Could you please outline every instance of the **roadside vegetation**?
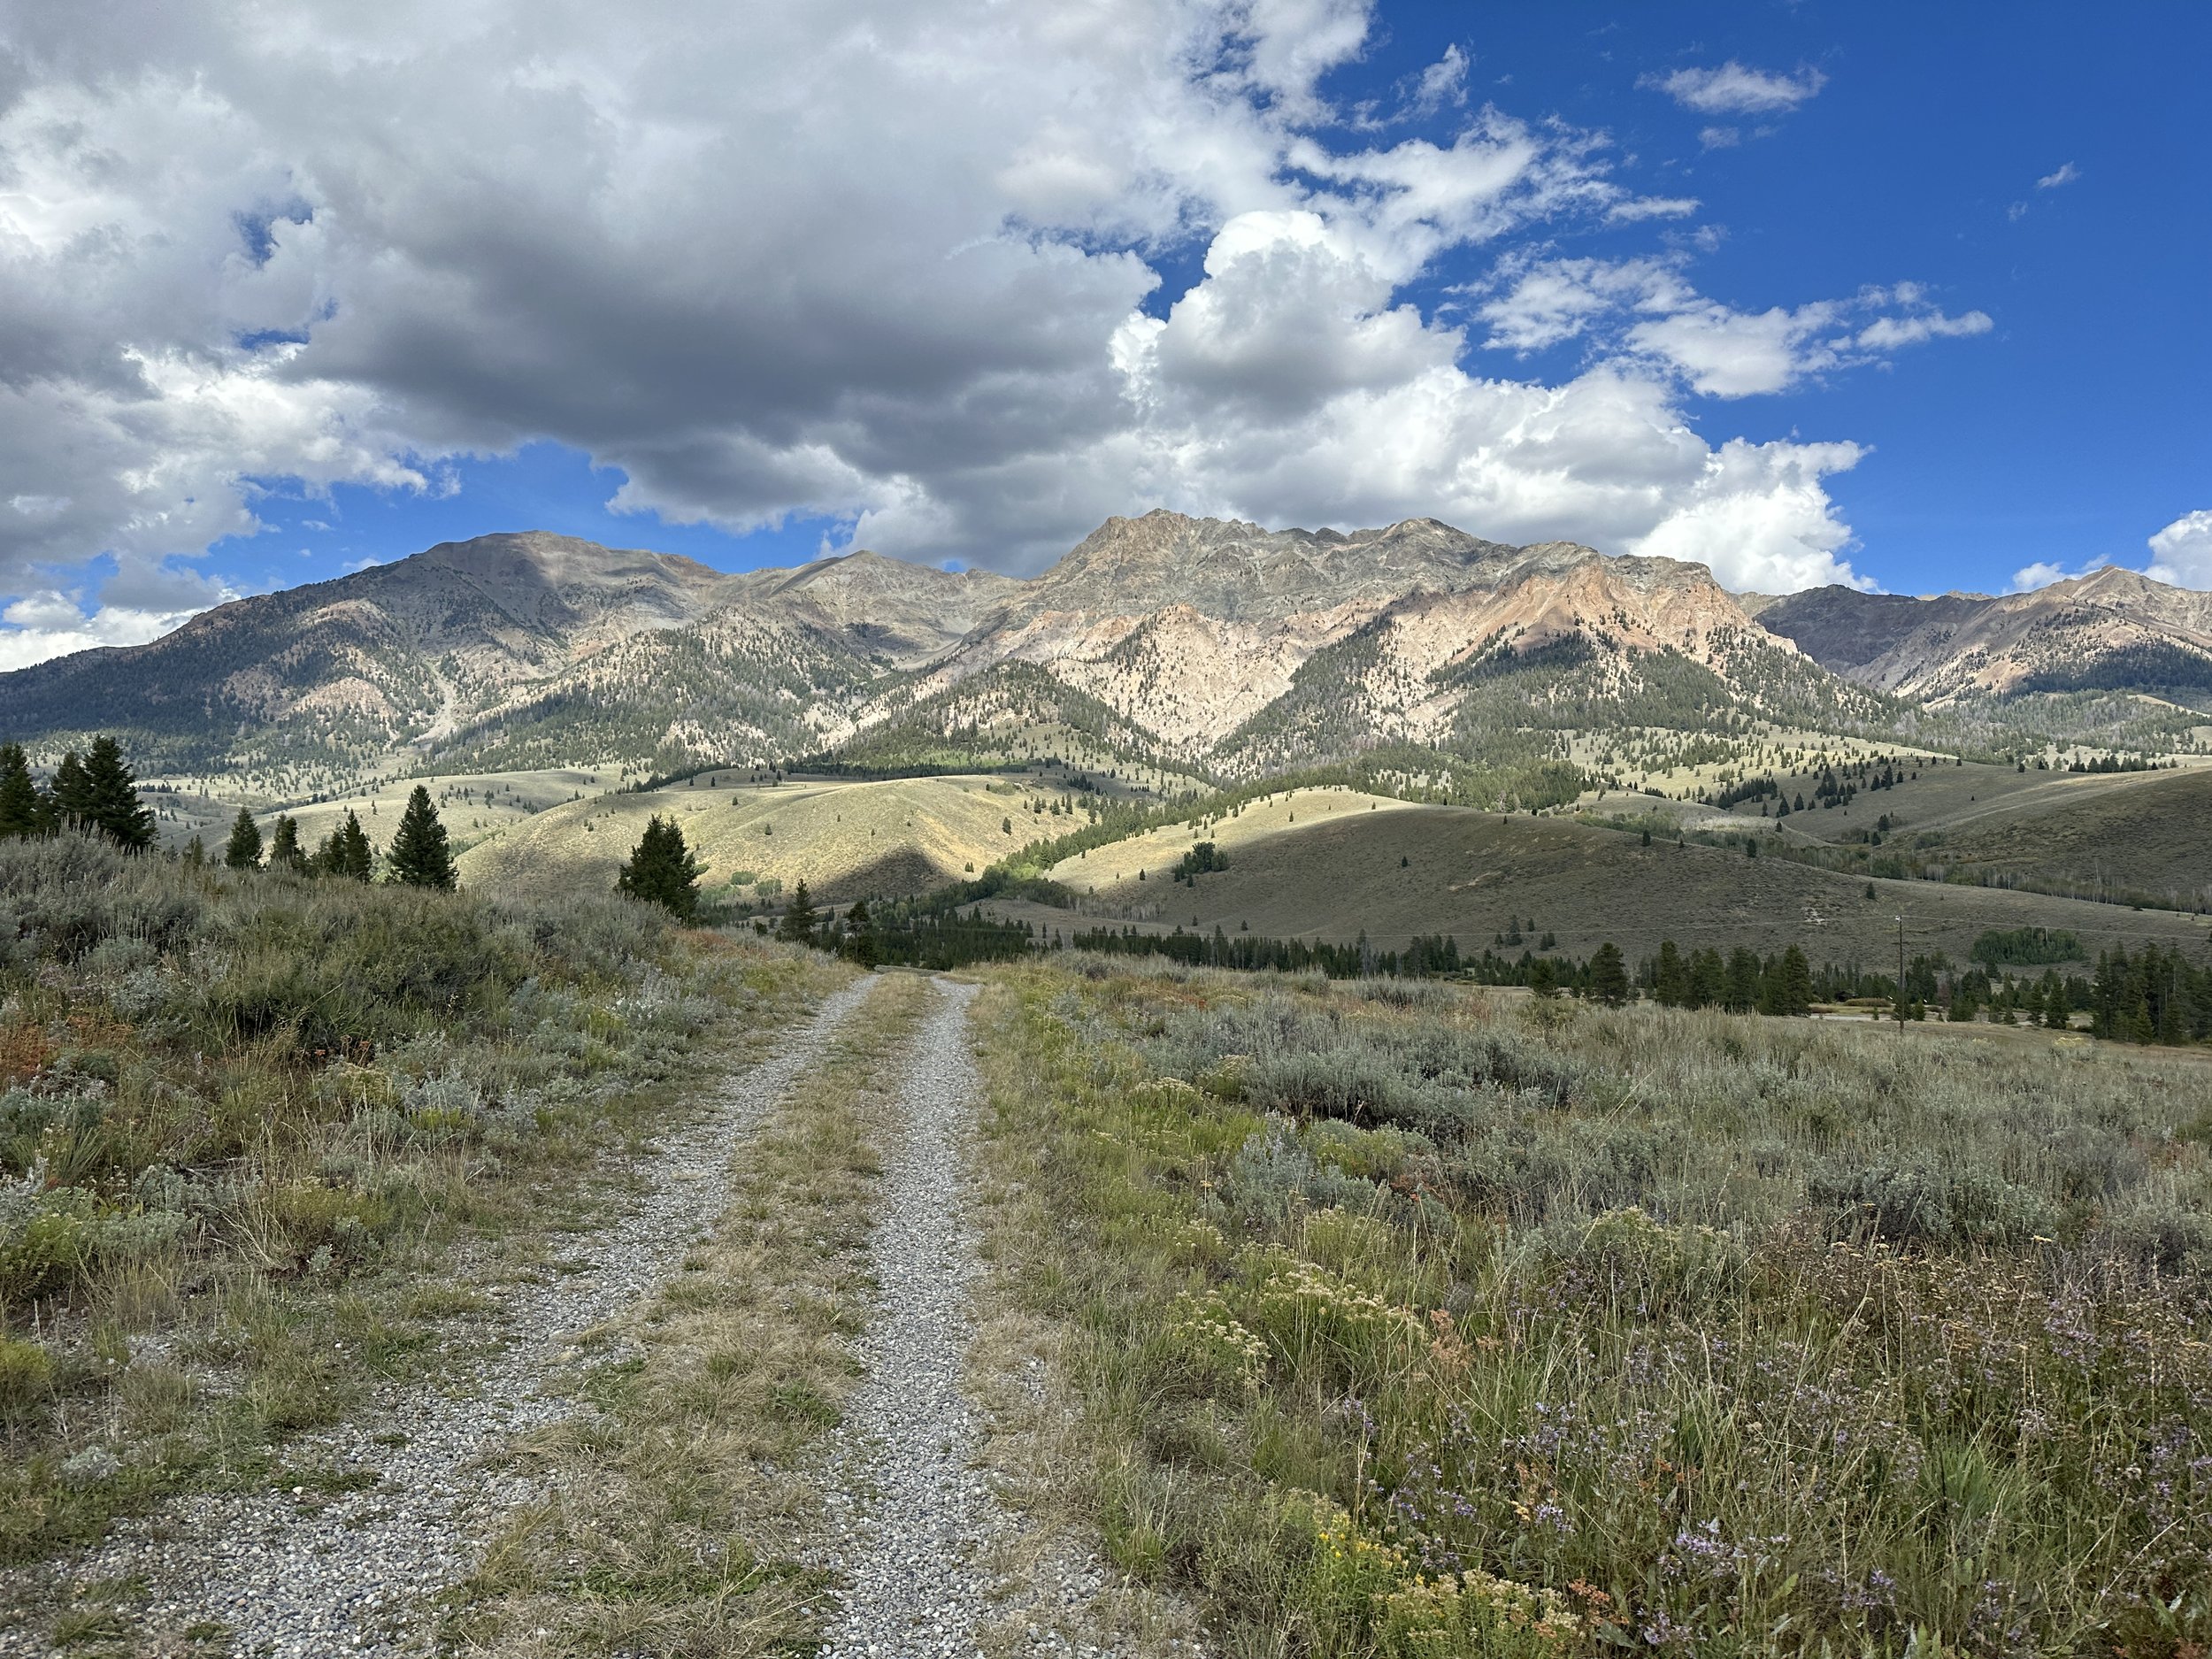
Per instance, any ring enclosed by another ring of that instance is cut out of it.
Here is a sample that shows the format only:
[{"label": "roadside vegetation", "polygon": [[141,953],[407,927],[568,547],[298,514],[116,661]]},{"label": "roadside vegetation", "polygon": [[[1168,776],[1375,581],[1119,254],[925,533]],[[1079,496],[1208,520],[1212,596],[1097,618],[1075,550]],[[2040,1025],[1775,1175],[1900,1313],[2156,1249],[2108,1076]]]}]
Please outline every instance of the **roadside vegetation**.
[{"label": "roadside vegetation", "polygon": [[2212,1075],[2198,1057],[1671,1010],[1500,998],[1461,987],[1131,966],[1094,956],[1000,969],[981,1015],[991,1091],[987,1163],[1005,1192],[990,1240],[1011,1284],[1064,1334],[1057,1349],[1084,1415],[1062,1451],[1071,1482],[1122,1572],[1195,1601],[1224,1655],[1884,1654],[2200,1655],[2212,1632]]},{"label": "roadside vegetation", "polygon": [[98,1535],[110,1517],[180,1489],[279,1479],[288,1434],[342,1416],[380,1379],[435,1370],[442,1329],[483,1305],[466,1288],[472,1252],[519,1247],[573,1208],[595,1161],[680,1106],[671,1087],[733,1037],[771,1032],[842,970],[778,947],[681,930],[659,912],[610,895],[526,905],[438,890],[441,844],[419,825],[420,885],[313,879],[285,867],[237,870],[124,850],[81,833],[0,841],[0,1563]]}]

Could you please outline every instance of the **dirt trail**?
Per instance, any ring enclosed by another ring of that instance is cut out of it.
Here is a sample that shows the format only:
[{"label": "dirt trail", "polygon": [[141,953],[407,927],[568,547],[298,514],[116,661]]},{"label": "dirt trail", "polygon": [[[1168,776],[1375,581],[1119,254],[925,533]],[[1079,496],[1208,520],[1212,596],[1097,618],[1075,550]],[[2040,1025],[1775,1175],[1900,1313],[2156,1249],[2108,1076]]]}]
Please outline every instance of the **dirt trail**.
[{"label": "dirt trail", "polygon": [[[727,1080],[707,1114],[648,1155],[633,1170],[641,1186],[605,1229],[575,1240],[571,1260],[504,1294],[501,1310],[507,1345],[480,1356],[436,1392],[420,1388],[396,1393],[358,1420],[287,1445],[289,1463],[326,1463],[376,1479],[374,1485],[326,1500],[303,1489],[193,1497],[122,1525],[98,1548],[38,1571],[42,1584],[140,1578],[151,1589],[139,1613],[144,1633],[159,1645],[210,1621],[227,1628],[231,1652],[291,1657],[427,1652],[427,1601],[466,1576],[491,1522],[534,1494],[526,1477],[479,1467],[510,1436],[556,1420],[575,1408],[558,1385],[570,1335],[609,1319],[653,1290],[727,1207],[735,1142],[761,1121],[874,986],[869,978],[828,997],[808,1025],[786,1034],[764,1061]],[[0,1655],[42,1654],[47,1645],[27,1632],[0,1632]],[[20,1594],[35,1581],[19,1575],[0,1594]]]},{"label": "dirt trail", "polygon": [[[1069,1561],[1043,1568],[1043,1582],[995,1583],[987,1558],[1020,1521],[998,1502],[979,1458],[983,1426],[961,1383],[976,1332],[970,1287],[979,1272],[979,1234],[970,1217],[964,1145],[981,1094],[969,1046],[967,1014],[977,987],[937,980],[940,1002],[918,1032],[902,1081],[895,1141],[885,1152],[879,1217],[870,1254],[878,1294],[859,1350],[868,1373],[833,1434],[827,1485],[833,1539],[828,1561],[841,1578],[841,1610],[820,1652],[825,1659],[975,1655],[985,1622],[1017,1609],[1035,1617],[1033,1632],[1078,1617],[1104,1580],[1094,1564]],[[1033,1645],[1057,1653],[1101,1652],[1042,1635]]]}]

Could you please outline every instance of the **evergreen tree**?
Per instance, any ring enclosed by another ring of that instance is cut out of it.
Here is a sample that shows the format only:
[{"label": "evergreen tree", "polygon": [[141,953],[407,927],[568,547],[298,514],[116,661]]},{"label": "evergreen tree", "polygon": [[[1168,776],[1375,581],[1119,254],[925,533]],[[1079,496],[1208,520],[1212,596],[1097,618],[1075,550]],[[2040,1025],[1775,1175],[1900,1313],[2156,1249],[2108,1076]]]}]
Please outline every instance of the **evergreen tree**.
[{"label": "evergreen tree", "polygon": [[276,821],[268,851],[268,866],[273,869],[282,868],[296,872],[304,871],[307,861],[300,842],[297,823],[290,815],[280,815]]},{"label": "evergreen tree", "polygon": [[1531,965],[1528,975],[1528,986],[1536,997],[1542,999],[1555,998],[1559,995],[1555,970],[1551,961],[1547,958],[1536,958]]},{"label": "evergreen tree", "polygon": [[65,752],[54,773],[50,787],[50,799],[57,829],[81,830],[89,826],[90,792],[82,761],[74,750]]},{"label": "evergreen tree", "polygon": [[1731,1013],[1747,1013],[1755,1010],[1759,1000],[1761,965],[1756,956],[1747,948],[1739,946],[1732,951],[1727,963],[1725,987],[1723,995],[1723,1006]]},{"label": "evergreen tree", "polygon": [[1629,1000],[1630,986],[1623,956],[1617,945],[1609,941],[1601,946],[1588,964],[1588,995],[1592,999],[1613,1007],[1622,1006]]},{"label": "evergreen tree", "polygon": [[119,747],[112,737],[104,735],[96,739],[82,764],[83,806],[79,815],[83,825],[130,852],[142,851],[155,841],[155,819],[152,811],[140,802],[134,775],[123,760]]},{"label": "evergreen tree", "polygon": [[425,786],[418,784],[411,793],[386,859],[391,879],[402,884],[449,891],[458,885],[449,847],[447,834]]},{"label": "evergreen tree", "polygon": [[314,873],[366,882],[372,878],[373,861],[373,849],[355,812],[349,810],[343,824],[334,828],[319,849],[313,862]]},{"label": "evergreen tree", "polygon": [[1661,1005],[1672,1008],[1684,1006],[1689,998],[1689,976],[1675,942],[1670,939],[1662,941],[1655,972],[1654,988],[1655,998]]},{"label": "evergreen tree", "polygon": [[263,847],[261,835],[250,810],[242,807],[239,810],[229,835],[224,856],[225,866],[233,870],[257,869],[260,866]]},{"label": "evergreen tree", "polygon": [[657,815],[651,818],[630,859],[623,864],[618,876],[617,890],[644,901],[660,904],[680,918],[688,920],[696,915],[698,863],[686,844],[680,827],[673,818],[664,820]]},{"label": "evergreen tree", "polygon": [[798,881],[777,931],[777,937],[786,941],[810,945],[814,942],[818,918],[805,881],[803,877]]},{"label": "evergreen tree", "polygon": [[1810,1013],[1814,987],[1809,963],[1800,948],[1793,944],[1787,949],[1778,963],[1763,977],[1760,1012],[1778,1017],[1797,1017]]},{"label": "evergreen tree", "polygon": [[1723,1002],[1726,991],[1726,973],[1724,964],[1717,949],[1708,948],[1693,953],[1690,963],[1688,1005],[1694,1008],[1711,1007]]},{"label": "evergreen tree", "polygon": [[874,968],[881,961],[882,947],[876,933],[874,920],[864,898],[856,901],[846,914],[843,954],[863,968]]},{"label": "evergreen tree", "polygon": [[11,743],[0,748],[0,840],[36,837],[50,832],[48,804],[32,776],[25,751],[19,744]]},{"label": "evergreen tree", "polygon": [[184,853],[185,861],[194,866],[203,865],[207,858],[203,837],[196,833],[188,842]]}]

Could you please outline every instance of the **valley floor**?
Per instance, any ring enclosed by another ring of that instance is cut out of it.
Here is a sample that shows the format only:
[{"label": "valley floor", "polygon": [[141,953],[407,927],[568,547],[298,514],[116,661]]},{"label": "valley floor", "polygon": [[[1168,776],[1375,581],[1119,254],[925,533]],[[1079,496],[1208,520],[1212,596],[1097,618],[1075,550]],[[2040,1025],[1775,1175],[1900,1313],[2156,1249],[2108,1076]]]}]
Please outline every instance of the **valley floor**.
[{"label": "valley floor", "polygon": [[[106,1482],[152,1463],[127,1382],[83,1374],[72,1398],[111,1399],[107,1420],[35,1424],[48,1530],[12,1532],[0,1654],[201,1655],[1593,1655],[1622,1646],[1717,1655],[2187,1655],[2212,1640],[2212,1111],[2202,1059],[2030,1032],[1970,1041],[1824,1022],[1550,1002],[1455,985],[1188,971],[1071,955],[946,978],[849,969],[793,949],[747,964],[768,997],[736,998],[684,1039],[690,1060],[587,1160],[531,1164],[527,1139],[556,1120],[506,1118],[505,1157],[533,1171],[528,1210],[434,1257],[388,1247],[425,1338],[324,1413],[271,1417],[269,1457],[212,1457],[160,1493],[73,1520],[54,1447]],[[189,1341],[182,1314],[104,1341],[116,1371],[204,1402],[242,1379]],[[374,1274],[272,1257],[268,1286],[314,1329],[318,1309],[374,1297]],[[658,967],[582,1018],[602,1042],[672,996]],[[419,1136],[453,1122],[450,1062],[407,1098]],[[396,1133],[364,1097],[343,1135]]]}]

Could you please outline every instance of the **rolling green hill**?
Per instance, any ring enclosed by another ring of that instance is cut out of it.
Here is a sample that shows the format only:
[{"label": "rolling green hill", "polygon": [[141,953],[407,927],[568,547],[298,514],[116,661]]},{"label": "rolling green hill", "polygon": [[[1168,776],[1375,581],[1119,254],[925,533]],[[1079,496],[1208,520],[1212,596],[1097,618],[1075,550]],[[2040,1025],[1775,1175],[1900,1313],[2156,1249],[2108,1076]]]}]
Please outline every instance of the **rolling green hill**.
[{"label": "rolling green hill", "polygon": [[[1217,823],[1167,827],[1062,862],[1049,873],[1079,895],[1079,910],[1017,906],[1009,913],[1064,929],[1126,920],[1148,925],[1351,941],[1363,933],[1380,947],[1401,948],[1417,935],[1452,934],[1465,950],[1517,932],[1532,948],[1548,932],[1560,951],[1581,956],[1609,939],[1633,956],[1655,952],[1663,937],[1689,946],[1747,944],[1764,952],[1799,943],[1816,963],[1893,963],[1901,915],[1909,955],[1939,951],[1962,963],[1982,931],[2031,926],[2072,930],[2088,949],[2152,938],[2200,952],[2212,944],[2212,920],[1985,887],[1901,880],[1869,880],[1736,848],[1676,844],[1554,818],[1512,816],[1362,796],[1347,790],[1287,793]],[[1201,840],[1215,841],[1230,867],[1179,885],[1169,872]]]}]

